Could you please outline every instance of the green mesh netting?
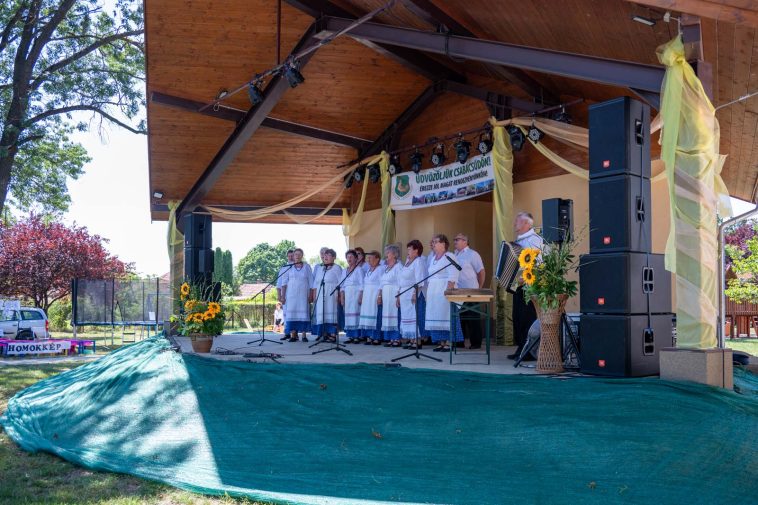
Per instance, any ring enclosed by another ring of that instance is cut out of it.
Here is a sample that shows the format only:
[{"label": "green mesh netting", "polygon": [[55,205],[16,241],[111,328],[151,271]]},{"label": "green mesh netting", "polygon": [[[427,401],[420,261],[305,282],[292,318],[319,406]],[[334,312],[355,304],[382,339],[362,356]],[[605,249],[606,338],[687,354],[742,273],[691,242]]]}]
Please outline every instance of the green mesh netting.
[{"label": "green mesh netting", "polygon": [[655,379],[619,380],[498,375],[389,368],[369,365],[288,365],[224,362],[171,352],[166,340],[155,338],[119,350],[99,360],[38,383],[13,397],[1,422],[12,438],[26,450],[50,452],[87,467],[127,473],[206,493],[225,493],[288,503],[410,502],[467,504],[538,503],[632,503],[637,504],[750,502],[758,495],[758,400],[755,377],[741,371],[735,378],[744,395],[698,385],[667,382]]}]

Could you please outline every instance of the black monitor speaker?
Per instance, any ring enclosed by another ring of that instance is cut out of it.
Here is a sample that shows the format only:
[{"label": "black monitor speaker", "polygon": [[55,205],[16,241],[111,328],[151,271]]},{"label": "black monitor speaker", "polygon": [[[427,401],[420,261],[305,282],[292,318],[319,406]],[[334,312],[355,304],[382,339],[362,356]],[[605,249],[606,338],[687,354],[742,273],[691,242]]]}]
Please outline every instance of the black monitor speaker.
[{"label": "black monitor speaker", "polygon": [[184,227],[185,247],[189,247],[201,249],[212,249],[212,218],[210,214],[194,213],[189,213],[184,216]]},{"label": "black monitor speaker", "polygon": [[650,106],[625,96],[589,106],[589,166],[590,178],[603,177],[622,174],[629,174],[649,178],[651,169],[650,150]]},{"label": "black monitor speaker", "polygon": [[652,246],[651,225],[651,191],[649,179],[625,175],[592,179],[589,184],[590,253],[633,251],[645,252],[650,251]]},{"label": "black monitor speaker", "polygon": [[573,234],[573,201],[569,199],[554,198],[542,200],[542,237],[547,242],[564,242],[567,238]]}]

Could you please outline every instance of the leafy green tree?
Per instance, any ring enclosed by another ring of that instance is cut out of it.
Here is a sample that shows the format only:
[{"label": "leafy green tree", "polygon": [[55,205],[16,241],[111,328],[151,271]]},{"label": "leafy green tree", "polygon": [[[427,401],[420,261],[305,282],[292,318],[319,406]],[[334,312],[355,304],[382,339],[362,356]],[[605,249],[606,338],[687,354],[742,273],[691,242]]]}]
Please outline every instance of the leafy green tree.
[{"label": "leafy green tree", "polygon": [[222,282],[223,272],[223,252],[221,248],[217,247],[214,251],[214,267],[213,278],[214,282]]},{"label": "leafy green tree", "polygon": [[286,254],[287,250],[295,248],[295,242],[288,240],[284,240],[273,246],[267,243],[261,243],[252,248],[240,261],[237,267],[237,270],[240,283],[251,283],[261,281],[273,281],[278,274],[280,267],[286,263]]},{"label": "leafy green tree", "polygon": [[725,292],[729,298],[738,303],[758,303],[758,236],[754,236],[745,242],[745,249],[741,249],[736,246],[728,245],[726,247],[727,252],[732,261],[732,268],[737,278],[728,280],[728,287]]},{"label": "leafy green tree", "polygon": [[221,281],[231,286],[234,282],[233,267],[233,260],[232,256],[231,251],[227,250],[223,252],[222,263],[222,274]]},{"label": "leafy green tree", "polygon": [[135,133],[145,133],[145,122],[139,118],[144,109],[144,89],[143,2],[138,0],[115,0],[115,5],[104,0],[5,0],[0,3],[0,115],[2,119],[0,138],[0,213],[8,202],[24,211],[33,205],[38,212],[60,212],[66,210],[70,202],[65,182],[67,177],[78,178],[89,159],[83,147],[69,140],[71,133],[96,127],[102,132],[105,123],[114,124]]}]

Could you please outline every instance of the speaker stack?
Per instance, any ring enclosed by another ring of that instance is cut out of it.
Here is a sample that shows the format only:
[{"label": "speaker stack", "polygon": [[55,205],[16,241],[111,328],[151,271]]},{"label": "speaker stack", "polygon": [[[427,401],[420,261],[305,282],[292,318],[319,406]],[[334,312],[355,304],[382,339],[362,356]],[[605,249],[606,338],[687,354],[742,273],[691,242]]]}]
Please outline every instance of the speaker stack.
[{"label": "speaker stack", "polygon": [[214,256],[212,248],[212,219],[210,214],[190,213],[184,216],[184,233],[185,237],[184,258],[185,262],[184,269],[186,278],[197,284],[210,285],[213,277],[214,261]]},{"label": "speaker stack", "polygon": [[659,374],[659,349],[672,346],[671,276],[664,268],[663,255],[651,253],[650,110],[647,105],[626,96],[589,107],[589,173],[590,254],[580,257],[581,371],[588,374],[628,377]]}]

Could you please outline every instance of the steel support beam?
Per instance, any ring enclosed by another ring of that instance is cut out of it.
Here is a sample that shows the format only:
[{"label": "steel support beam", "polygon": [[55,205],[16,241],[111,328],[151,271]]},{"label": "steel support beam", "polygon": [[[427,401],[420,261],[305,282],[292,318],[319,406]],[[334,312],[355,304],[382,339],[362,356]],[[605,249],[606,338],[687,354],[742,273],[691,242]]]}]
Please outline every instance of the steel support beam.
[{"label": "steel support beam", "polygon": [[[633,62],[608,59],[584,55],[528,47],[406,28],[402,28],[374,23],[366,23],[350,31],[348,35],[356,39],[369,40],[378,43],[394,45],[447,56],[508,66],[576,79],[636,89],[659,94],[664,73],[664,67],[640,64]],[[330,17],[324,19],[327,33],[333,33],[348,26],[351,20]]]},{"label": "steel support beam", "polygon": [[443,82],[445,91],[446,91],[469,97],[483,101],[492,106],[509,109],[514,109],[528,113],[534,113],[546,108],[543,104],[532,102],[502,94],[482,88],[466,84],[448,81]]},{"label": "steel support beam", "polygon": [[[432,81],[446,79],[465,82],[465,76],[447,67],[441,63],[416,50],[384,44],[379,44],[364,39],[357,41],[390,59],[397,62],[416,73]],[[358,17],[326,0],[283,0],[289,5],[317,19],[323,16],[330,16],[353,20]]]},{"label": "steel support beam", "polygon": [[[434,4],[431,0],[404,0],[404,4],[409,10],[428,23],[454,35],[472,38],[482,38],[467,28]],[[511,82],[530,95],[541,100],[558,103],[560,99],[551,91],[547,89],[521,69],[507,68],[497,65],[485,64],[488,70],[499,78]]]},{"label": "steel support beam", "polygon": [[[236,157],[247,142],[262,124],[264,120],[289,88],[288,80],[280,74],[276,74],[271,80],[263,93],[264,97],[263,101],[248,111],[207,167],[183,199],[176,212],[178,228],[182,226],[184,214],[191,212],[198,206]],[[320,32],[314,23],[301,38],[293,50],[291,55],[317,43],[317,36]],[[305,66],[315,51],[300,59],[300,67]]]},{"label": "steel support beam", "polygon": [[[303,124],[270,117],[263,119],[261,126],[304,137],[323,141],[353,148],[360,151],[371,144],[370,140],[330,131]],[[184,98],[157,92],[152,92],[150,102],[238,123],[245,117],[245,111],[220,104],[215,108],[211,107],[204,108],[205,103]]]}]

